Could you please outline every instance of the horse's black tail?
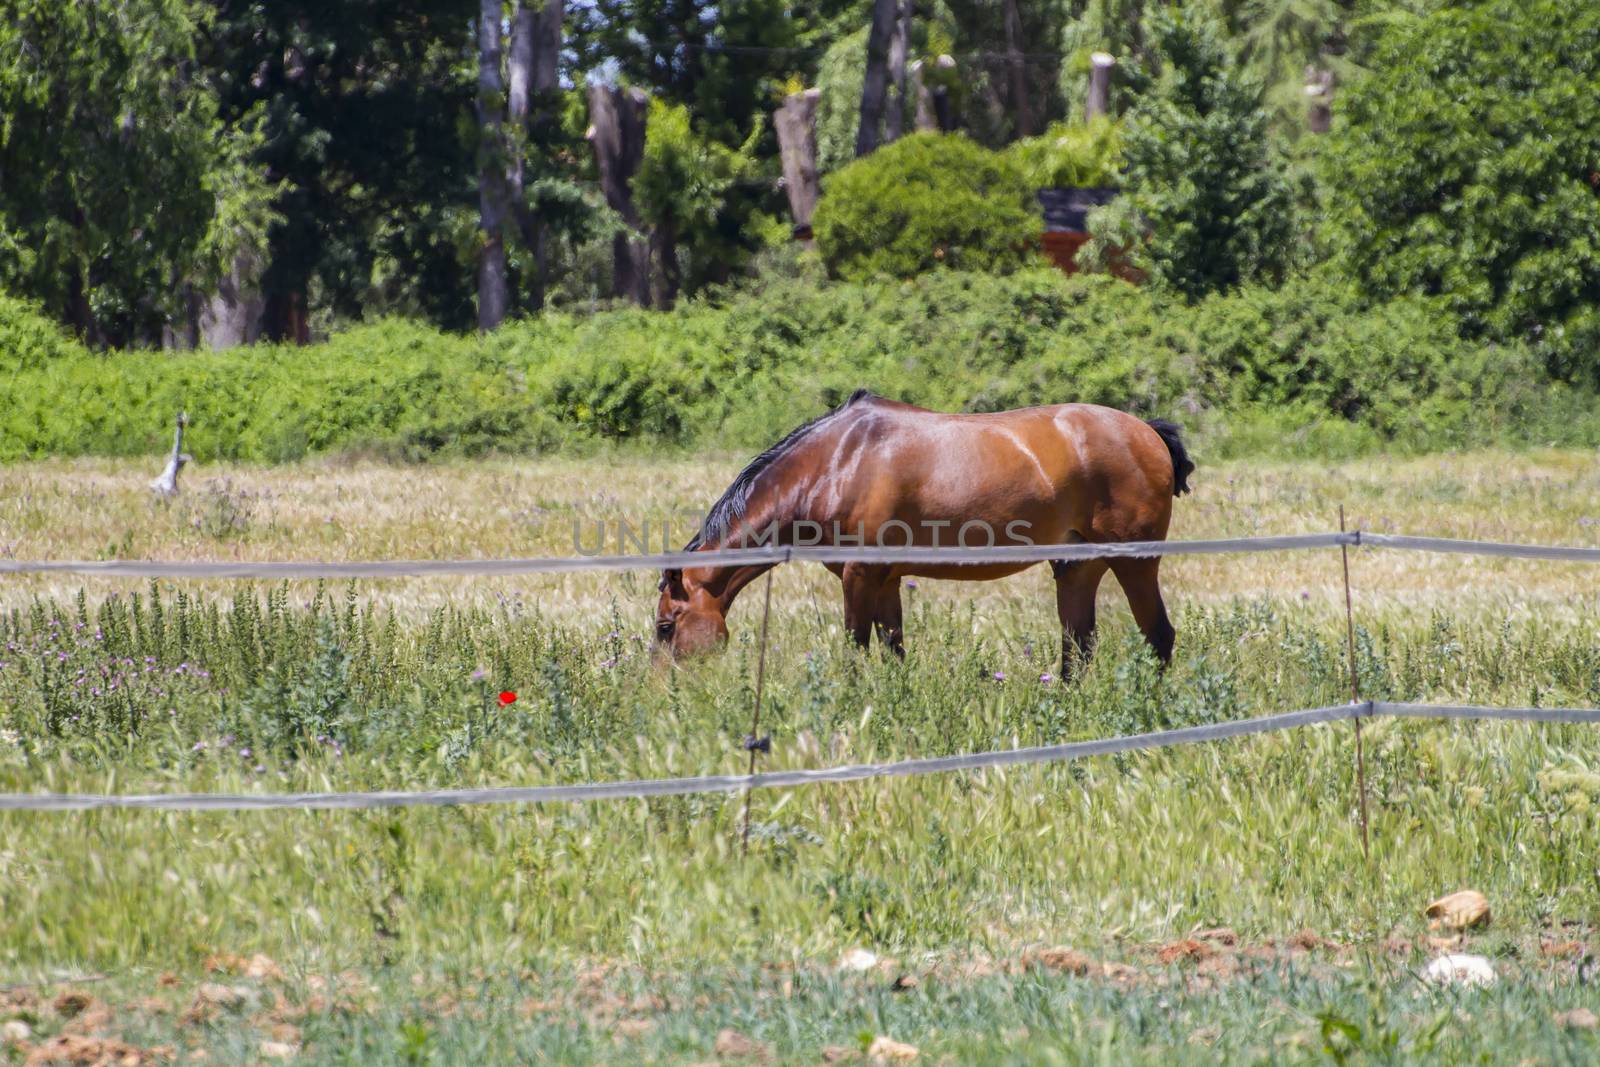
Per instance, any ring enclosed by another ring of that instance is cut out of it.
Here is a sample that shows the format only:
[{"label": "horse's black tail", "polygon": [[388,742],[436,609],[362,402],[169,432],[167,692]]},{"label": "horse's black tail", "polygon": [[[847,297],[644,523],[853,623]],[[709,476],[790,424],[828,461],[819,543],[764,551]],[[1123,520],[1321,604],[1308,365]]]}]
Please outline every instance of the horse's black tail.
[{"label": "horse's black tail", "polygon": [[1190,489],[1187,480],[1195,467],[1181,439],[1179,426],[1167,420],[1156,419],[1146,421],[1148,425],[1158,434],[1166,445],[1172,461],[1174,476],[1173,496],[1179,496]]}]

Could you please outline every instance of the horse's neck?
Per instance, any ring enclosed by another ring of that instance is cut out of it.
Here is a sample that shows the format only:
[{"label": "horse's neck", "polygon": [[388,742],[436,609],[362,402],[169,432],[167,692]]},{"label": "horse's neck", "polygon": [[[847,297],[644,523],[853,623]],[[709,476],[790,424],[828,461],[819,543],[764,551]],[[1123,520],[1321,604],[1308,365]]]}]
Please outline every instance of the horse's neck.
[{"label": "horse's neck", "polygon": [[[793,538],[793,523],[804,516],[797,515],[795,502],[805,498],[804,486],[789,484],[782,491],[758,489],[752,496],[751,503],[745,514],[713,548],[730,550],[751,549],[789,543]],[[731,565],[707,568],[711,576],[701,584],[716,596],[726,609],[742,589],[771,568],[771,563]]]}]

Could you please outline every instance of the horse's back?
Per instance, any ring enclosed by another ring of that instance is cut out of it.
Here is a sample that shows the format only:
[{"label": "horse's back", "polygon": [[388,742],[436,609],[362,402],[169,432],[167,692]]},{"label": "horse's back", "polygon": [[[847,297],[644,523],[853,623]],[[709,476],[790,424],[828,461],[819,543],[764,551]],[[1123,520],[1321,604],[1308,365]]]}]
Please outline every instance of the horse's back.
[{"label": "horse's back", "polygon": [[1021,540],[1003,533],[1012,522],[1022,521],[1032,542],[1163,539],[1169,522],[1174,473],[1167,447],[1157,432],[1132,415],[1099,405],[1063,404],[989,413],[944,413],[874,397],[853,406],[854,417],[840,425],[832,456],[829,494],[838,504],[832,508],[850,529],[863,521],[869,530],[891,521],[904,522],[916,532],[915,542],[930,542],[921,531],[979,523],[993,531],[996,544]]}]

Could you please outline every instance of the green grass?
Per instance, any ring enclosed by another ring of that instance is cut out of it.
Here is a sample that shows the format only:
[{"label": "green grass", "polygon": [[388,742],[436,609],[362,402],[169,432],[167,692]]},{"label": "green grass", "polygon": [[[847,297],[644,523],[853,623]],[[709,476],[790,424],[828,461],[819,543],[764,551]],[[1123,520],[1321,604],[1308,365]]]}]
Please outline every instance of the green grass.
[{"label": "green grass", "polygon": [[[781,1062],[813,1062],[823,1046],[882,1032],[921,1047],[930,1062],[1211,1062],[1221,1058],[1312,1060],[1353,1043],[1358,1062],[1488,1058],[1584,1063],[1595,1037],[1555,1027],[1550,1013],[1594,997],[1577,975],[1600,915],[1600,736],[1581,726],[1381,720],[1365,729],[1373,862],[1361,862],[1349,724],[1060,765],[760,793],[748,857],[737,845],[741,798],[716,796],[589,804],[352,812],[3,814],[0,827],[0,984],[106,970],[123,1037],[141,1044],[202,1043],[224,1062],[247,1061],[265,1029],[227,1017],[198,1028],[135,1010],[161,969],[192,985],[212,955],[266,953],[291,974],[281,996],[305,999],[311,976],[350,971],[380,988],[367,1005],[297,1021],[308,1061],[386,1063],[540,1056],[556,1062],[705,1059],[724,1024],[765,1043]],[[653,575],[510,583],[249,588],[199,583],[71,596],[44,580],[7,587],[0,642],[0,791],[267,791],[531,784],[741,771],[755,675],[754,608],[741,603],[727,653],[677,670],[651,667],[643,642],[654,600]],[[1330,553],[1171,563],[1168,583],[1180,640],[1173,669],[1159,673],[1108,584],[1099,652],[1080,685],[1061,687],[1046,571],[986,586],[925,583],[909,594],[907,660],[863,656],[844,644],[832,578],[797,567],[778,576],[764,712],[776,767],[822,766],[1095,737],[1342,702],[1349,692],[1337,561]],[[1361,691],[1378,699],[1600,706],[1600,605],[1582,568],[1355,553]],[[1582,539],[1593,487],[1574,456],[1466,457],[1324,469],[1246,466],[1209,470],[1199,498],[1180,502],[1180,536],[1321,528],[1330,490],[1405,531]],[[460,555],[520,546],[448,539],[510,471],[478,466],[454,471],[306,470],[327,500],[286,493],[273,519],[172,542],[175,556]],[[0,537],[27,555],[82,556],[117,536],[160,546],[175,514],[119,504],[121,470],[85,465],[4,471],[21,490],[0,514]],[[1504,982],[1484,995],[1427,992],[1404,970],[1426,962],[1426,901],[1467,885],[1489,895],[1494,924],[1466,945],[1493,958]],[[614,499],[718,481],[717,472],[645,465],[529,471],[553,525]],[[663,992],[640,1036],[622,1039],[584,1003],[525,1016],[520,1005],[595,970]],[[1216,925],[1237,930],[1239,973],[1160,965],[1156,949]],[[1128,980],[1040,975],[1020,963],[1050,944],[1136,967]],[[912,992],[890,993],[891,974],[843,977],[833,965],[851,947],[867,947],[926,979]],[[1304,929],[1340,947],[1255,965],[1251,952]],[[479,1007],[452,1015],[427,998],[441,990]],[[1571,940],[1574,960],[1544,960],[1541,943]],[[240,469],[241,485],[277,485],[277,475]],[[960,973],[970,960],[994,960],[998,973]],[[70,1024],[40,1008],[41,1035]]]},{"label": "green grass", "polygon": [[[490,1062],[595,1063],[694,1063],[718,1059],[718,1036],[729,1029],[755,1045],[753,1060],[790,1064],[862,1060],[861,1051],[879,1034],[915,1046],[919,1062],[995,1065],[1284,1063],[1507,1062],[1587,1065],[1600,1050],[1600,1035],[1563,1026],[1553,1016],[1593,1003],[1592,991],[1534,969],[1492,990],[1466,992],[1426,988],[1399,966],[1355,966],[1312,955],[1245,967],[1240,975],[1216,985],[1187,965],[1156,969],[1136,981],[1110,982],[1068,976],[1038,966],[970,980],[925,975],[914,988],[897,991],[885,977],[800,970],[784,964],[655,976],[634,970],[588,972],[532,970],[497,978],[385,971],[307,994],[299,983],[221,980],[245,994],[241,1005],[186,1024],[181,1016],[196,994],[189,987],[166,991],[120,1013],[123,1039],[140,1047],[205,1048],[210,1063],[261,1063],[260,1044],[274,1033],[304,1043],[299,1062],[390,1065]],[[131,1001],[143,988],[122,980],[109,988],[83,987],[114,1002]],[[72,1027],[42,1003],[29,1012],[41,1033]]]}]

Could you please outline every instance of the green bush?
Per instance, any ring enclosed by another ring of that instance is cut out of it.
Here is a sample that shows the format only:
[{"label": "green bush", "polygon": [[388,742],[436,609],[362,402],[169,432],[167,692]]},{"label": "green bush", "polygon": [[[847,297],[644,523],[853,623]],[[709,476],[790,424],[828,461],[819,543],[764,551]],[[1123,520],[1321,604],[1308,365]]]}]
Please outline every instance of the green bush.
[{"label": "green bush", "polygon": [[1033,189],[1005,156],[982,148],[960,135],[924,132],[905,137],[829,176],[812,222],[830,276],[861,281],[877,276],[905,278],[938,268],[972,271],[1011,272],[1024,264],[1037,246],[1041,227]]},{"label": "green bush", "polygon": [[1425,17],[1393,21],[1368,76],[1339,98],[1339,121],[1323,147],[1320,169],[1329,188],[1327,233],[1337,267],[1375,301],[1409,293],[1447,296],[1469,335],[1525,339],[1536,346],[1558,374],[1600,384],[1600,178],[1600,97],[1593,91],[1600,76],[1600,9],[1584,5],[1495,1],[1442,7]]},{"label": "green bush", "polygon": [[0,292],[0,370],[37,369],[50,363],[86,355],[83,348],[68,332],[46,316],[41,308],[30,302]]},{"label": "green bush", "polygon": [[1392,444],[1421,450],[1505,441],[1600,444],[1600,408],[1592,391],[1549,382],[1528,347],[1464,341],[1442,301],[1411,297],[1364,308],[1337,286],[1301,279],[1276,290],[1251,287],[1190,302],[1112,279],[1031,268],[1008,276],[941,271],[902,281],[820,285],[804,279],[773,283],[761,291],[686,302],[671,313],[619,310],[584,317],[552,314],[481,336],[456,337],[399,319],[374,323],[305,348],[258,346],[224,352],[91,354],[67,341],[52,356],[0,375],[0,460],[71,454],[156,454],[169,447],[171,415],[182,407],[194,417],[188,445],[197,458],[276,462],[314,453],[357,450],[403,459],[590,446],[603,442],[754,449],[862,387],[936,409],[979,411],[1074,401],[1103,403],[1149,416],[1177,417],[1216,449],[1346,452]]},{"label": "green bush", "polygon": [[1089,123],[1056,123],[1039,136],[1018,140],[1008,147],[1005,153],[1022,176],[1034,188],[1063,187],[1103,187],[1117,184],[1120,161],[1120,127],[1114,122],[1103,117]]}]

